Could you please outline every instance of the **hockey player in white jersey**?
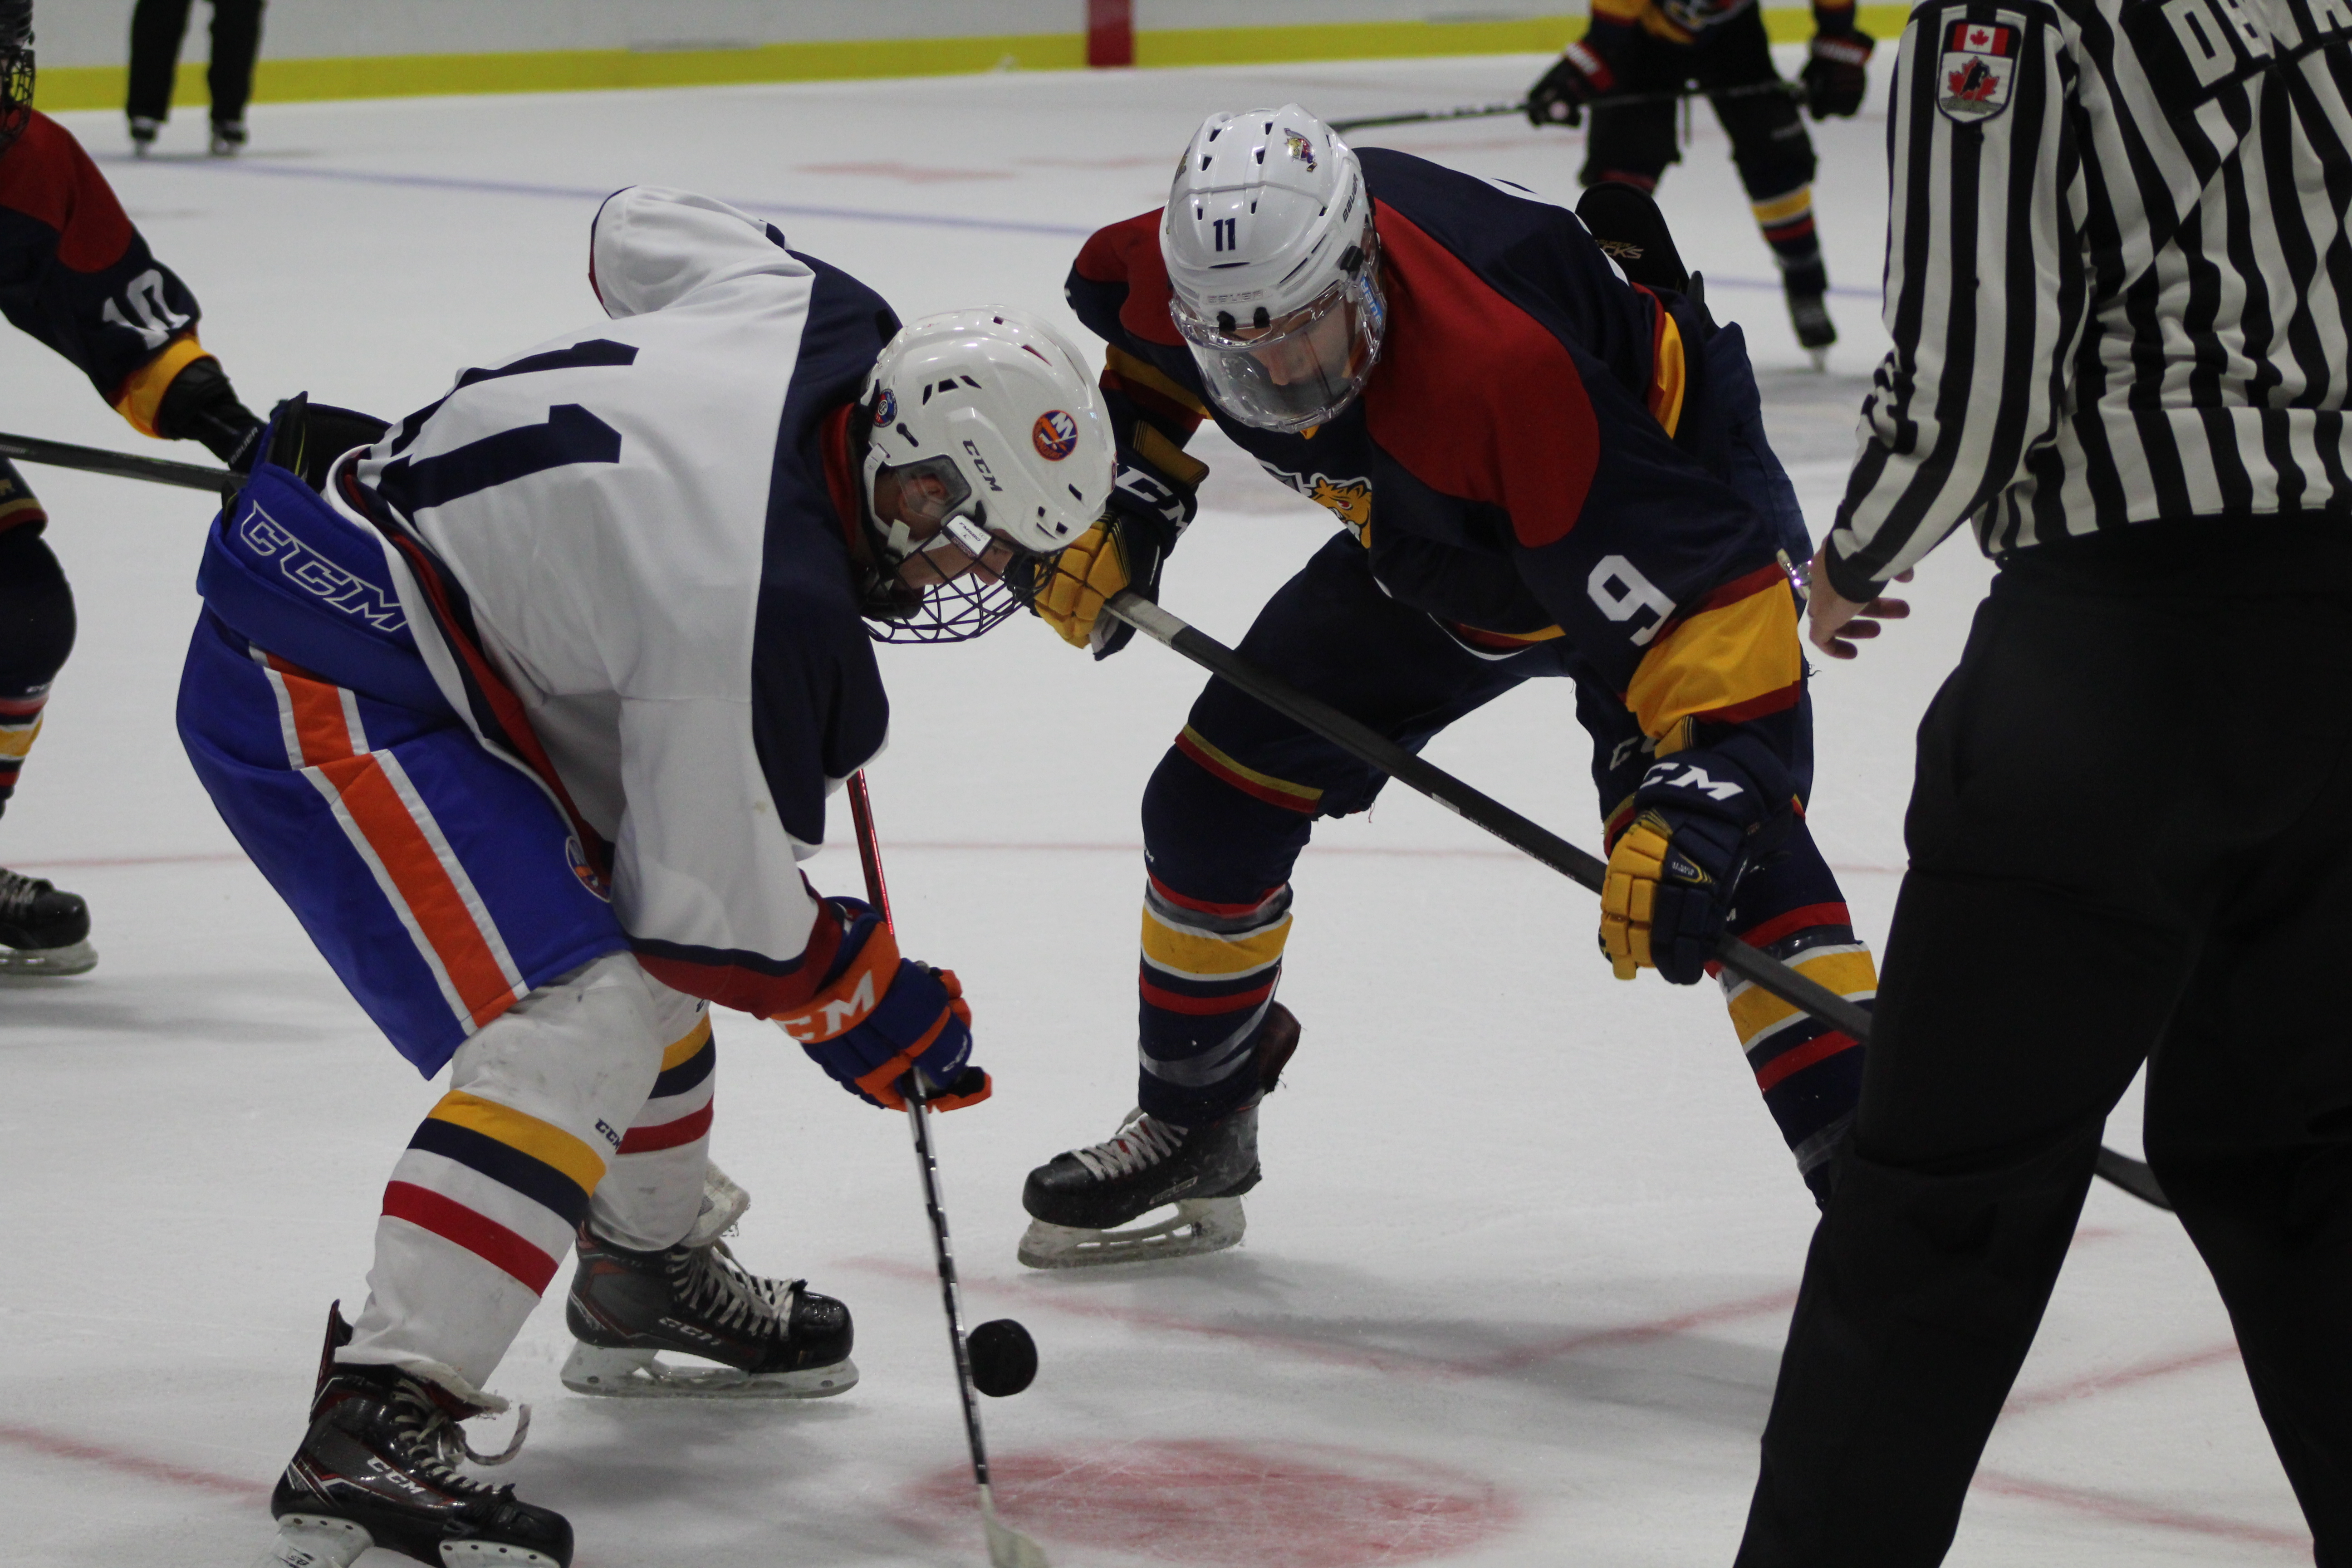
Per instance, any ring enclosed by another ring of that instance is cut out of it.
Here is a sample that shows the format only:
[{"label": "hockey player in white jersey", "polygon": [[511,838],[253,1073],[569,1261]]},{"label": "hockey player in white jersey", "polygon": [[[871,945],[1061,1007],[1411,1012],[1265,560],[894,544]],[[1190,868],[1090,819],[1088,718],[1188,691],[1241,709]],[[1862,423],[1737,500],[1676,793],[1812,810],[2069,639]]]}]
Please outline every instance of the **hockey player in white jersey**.
[{"label": "hockey player in white jersey", "polygon": [[[801,1282],[748,1273],[719,1239],[746,1201],[708,1162],[715,1066],[710,1003],[771,1018],[860,1100],[898,1109],[906,1073],[921,1071],[943,1110],[987,1098],[957,977],[900,957],[887,927],[859,900],[819,897],[796,868],[824,839],[828,793],[881,748],[888,712],[870,640],[961,640],[1017,607],[1003,575],[1023,552],[1052,552],[1102,514],[1114,468],[1098,398],[1076,354],[1046,328],[1003,309],[899,323],[880,297],[741,212],[684,192],[634,187],[608,200],[593,226],[591,280],[611,321],[460,375],[449,395],[394,426],[293,404],[279,411],[254,479],[209,536],[179,717],[189,755],[226,819],[361,1004],[421,1072],[451,1079],[392,1171],[364,1306],[349,1326],[333,1311],[307,1433],[273,1495],[279,1563],[348,1563],[371,1543],[429,1562],[567,1565],[572,1533],[562,1515],[466,1476],[458,1422],[503,1406],[485,1385],[570,1248],[566,1385],[583,1393],[821,1396],[854,1383],[849,1310]],[[700,1374],[664,1363],[663,1352],[719,1363]]]}]

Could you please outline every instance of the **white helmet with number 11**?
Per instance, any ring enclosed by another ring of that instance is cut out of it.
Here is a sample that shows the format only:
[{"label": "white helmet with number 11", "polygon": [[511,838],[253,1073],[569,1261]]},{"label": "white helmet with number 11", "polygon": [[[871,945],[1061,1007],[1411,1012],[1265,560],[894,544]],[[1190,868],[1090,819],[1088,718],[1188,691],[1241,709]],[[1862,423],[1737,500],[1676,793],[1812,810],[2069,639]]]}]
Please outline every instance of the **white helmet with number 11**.
[{"label": "white helmet with number 11", "polygon": [[1190,347],[1213,403],[1241,422],[1270,430],[1295,431],[1328,422],[1359,395],[1378,358],[1386,325],[1371,202],[1356,156],[1326,125],[1296,105],[1211,116],[1197,132],[1175,176],[1160,226],[1160,252],[1172,287],[1171,319]]}]

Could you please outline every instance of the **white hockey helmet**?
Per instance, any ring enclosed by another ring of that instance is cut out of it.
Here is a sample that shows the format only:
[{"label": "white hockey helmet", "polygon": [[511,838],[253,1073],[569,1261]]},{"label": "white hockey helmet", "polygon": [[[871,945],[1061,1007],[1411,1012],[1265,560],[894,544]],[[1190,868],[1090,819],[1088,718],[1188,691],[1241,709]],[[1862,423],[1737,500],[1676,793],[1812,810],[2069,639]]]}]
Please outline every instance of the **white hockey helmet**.
[{"label": "white hockey helmet", "polygon": [[1172,286],[1171,317],[1190,347],[1213,402],[1241,422],[1260,428],[1291,432],[1326,423],[1357,397],[1378,359],[1386,322],[1371,202],[1356,156],[1322,121],[1294,105],[1209,117],[1197,132],[1176,174],[1160,229],[1162,258]]},{"label": "white hockey helmet", "polygon": [[929,614],[882,640],[948,640],[979,634],[1019,605],[1003,581],[1008,547],[1034,555],[1057,553],[1104,515],[1116,475],[1115,444],[1100,395],[1078,352],[1043,321],[1012,308],[992,307],[934,315],[907,324],[885,347],[867,380],[862,402],[867,422],[863,486],[868,507],[886,471],[904,483],[920,475],[941,498],[939,530],[919,540],[904,520],[874,517],[873,530],[887,569],[893,572],[917,553],[929,554],[955,578],[928,590]]}]

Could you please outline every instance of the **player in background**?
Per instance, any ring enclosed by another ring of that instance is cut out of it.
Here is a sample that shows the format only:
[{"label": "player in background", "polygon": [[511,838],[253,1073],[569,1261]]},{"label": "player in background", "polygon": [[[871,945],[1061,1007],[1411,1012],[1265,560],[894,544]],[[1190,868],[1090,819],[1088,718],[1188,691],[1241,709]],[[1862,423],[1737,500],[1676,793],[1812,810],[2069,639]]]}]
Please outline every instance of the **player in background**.
[{"label": "player in background", "polygon": [[[143,435],[201,441],[225,463],[239,463],[261,425],[240,403],[217,361],[197,340],[198,302],[179,278],[154,258],[96,167],[68,131],[30,107],[35,79],[31,0],[0,0],[0,314],[74,363],[111,406]],[[5,811],[41,724],[52,685],[73,646],[77,623],[72,592],[43,534],[47,514],[16,467],[0,458],[0,811]],[[59,975],[84,973],[96,963],[85,901],[42,880],[0,869],[0,973]]]},{"label": "player in background", "polygon": [[[1668,165],[1678,161],[1674,100],[1611,107],[1612,94],[1675,94],[1693,85],[1708,93],[1758,223],[1780,268],[1796,336],[1820,368],[1837,334],[1826,305],[1827,276],[1811,204],[1816,157],[1798,111],[1798,97],[1777,91],[1725,92],[1780,85],[1758,0],[1594,0],[1588,29],[1529,90],[1527,113],[1537,125],[1570,122],[1585,105],[1593,110],[1581,183],[1622,182],[1653,192]],[[1854,0],[1812,0],[1816,32],[1798,86],[1815,120],[1855,114],[1865,93],[1873,38],[1856,26]]]},{"label": "player in background", "polygon": [[[1114,469],[1105,416],[1077,354],[1042,326],[1004,310],[900,323],[878,295],[743,213],[687,192],[635,187],[609,198],[593,226],[590,279],[610,320],[459,375],[448,395],[348,451],[352,416],[287,406],[237,506],[209,537],[179,714],[188,754],[226,819],[363,1007],[422,1074],[451,1073],[385,1188],[366,1304],[350,1325],[332,1310],[308,1431],[272,1496],[281,1563],[346,1563],[371,1543],[430,1562],[568,1563],[572,1531],[561,1515],[464,1476],[458,1422],[502,1405],[484,1386],[570,1249],[566,1385],[585,1394],[823,1396],[855,1382],[849,1310],[798,1281],[749,1274],[719,1241],[746,1200],[710,1167],[714,1003],[772,1019],[860,1100],[898,1109],[904,1075],[922,1071],[946,1110],[986,1098],[956,976],[903,958],[866,903],[815,894],[796,868],[824,841],[828,794],[883,745],[888,711],[871,641],[971,637],[1019,606],[1001,575],[1022,549],[1055,549],[1102,515]],[[723,1363],[699,1375],[660,1361],[665,1352]]]},{"label": "player in background", "polygon": [[[1740,331],[1707,318],[1646,195],[1619,184],[1588,192],[1585,210],[1639,249],[1654,288],[1629,284],[1573,213],[1396,151],[1351,152],[1315,117],[1291,106],[1210,118],[1187,150],[1166,207],[1101,229],[1082,248],[1066,287],[1078,317],[1108,342],[1102,384],[1120,450],[1113,511],[1062,555],[1037,602],[1064,637],[1108,655],[1129,638],[1099,606],[1125,587],[1152,595],[1206,468],[1181,447],[1203,418],[1345,525],[1263,609],[1239,650],[1262,668],[1412,747],[1528,678],[1572,679],[1612,848],[1601,938],[1620,978],[1653,965],[1675,984],[1696,983],[1727,929],[1857,1001],[1874,994],[1872,964],[1802,817],[1812,759],[1792,565],[1808,547],[1793,491],[1766,444]],[[1367,810],[1384,776],[1232,688],[1212,681],[1146,789],[1139,1111],[1108,1142],[1063,1155],[1030,1174],[1024,1260],[1052,1267],[1215,1248],[1239,1238],[1241,1195],[1257,1181],[1256,1110],[1297,1030],[1274,996],[1291,922],[1291,869],[1317,819]],[[1742,983],[1726,986],[1739,1043],[1806,1182],[1820,1195],[1861,1074],[1858,1045]],[[1173,1200],[1176,1218],[1107,1234]]]}]

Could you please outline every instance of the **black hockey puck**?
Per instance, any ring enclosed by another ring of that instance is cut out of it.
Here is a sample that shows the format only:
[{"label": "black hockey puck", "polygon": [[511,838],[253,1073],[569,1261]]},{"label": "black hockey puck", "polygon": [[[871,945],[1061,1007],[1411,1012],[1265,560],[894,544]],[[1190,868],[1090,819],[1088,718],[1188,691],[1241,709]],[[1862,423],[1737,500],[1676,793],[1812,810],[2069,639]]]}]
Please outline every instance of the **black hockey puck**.
[{"label": "black hockey puck", "polygon": [[1007,1397],[1025,1390],[1032,1384],[1038,1368],[1037,1350],[1028,1330],[1015,1320],[1001,1319],[979,1324],[969,1332],[966,1342],[974,1386],[982,1394],[993,1397]]}]

